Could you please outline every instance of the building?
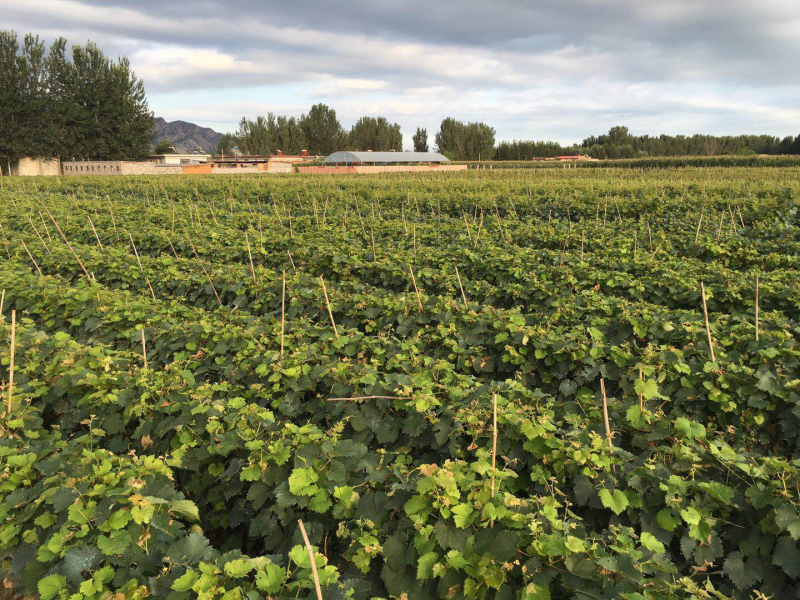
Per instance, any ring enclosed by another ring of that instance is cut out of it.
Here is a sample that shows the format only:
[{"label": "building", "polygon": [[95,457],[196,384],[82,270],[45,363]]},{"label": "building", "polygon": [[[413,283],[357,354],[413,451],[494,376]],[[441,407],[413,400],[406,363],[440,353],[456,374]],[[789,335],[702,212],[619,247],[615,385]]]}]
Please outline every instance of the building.
[{"label": "building", "polygon": [[146,160],[159,164],[174,165],[191,165],[204,163],[208,163],[212,157],[210,155],[202,154],[180,154],[175,153],[171,154],[151,155]]},{"label": "building", "polygon": [[10,175],[15,176],[56,176],[61,174],[61,166],[58,158],[49,159],[33,156],[28,156],[20,159],[19,161],[11,163],[10,168]]},{"label": "building", "polygon": [[467,169],[467,165],[452,165],[447,157],[435,152],[382,152],[338,151],[325,158],[322,166],[312,167],[297,167],[298,172],[309,174],[381,173],[385,172],[430,171],[461,171]]},{"label": "building", "polygon": [[92,176],[101,175],[149,175],[172,174],[183,174],[183,166],[178,165],[161,164],[151,161],[66,161],[62,163],[62,175]]}]

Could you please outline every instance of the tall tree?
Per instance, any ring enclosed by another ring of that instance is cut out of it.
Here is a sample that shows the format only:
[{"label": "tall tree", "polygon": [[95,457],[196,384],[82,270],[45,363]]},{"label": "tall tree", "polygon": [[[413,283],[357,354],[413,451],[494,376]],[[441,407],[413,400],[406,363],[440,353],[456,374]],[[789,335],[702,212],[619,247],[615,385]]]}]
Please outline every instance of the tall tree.
[{"label": "tall tree", "polygon": [[436,133],[435,138],[438,149],[452,159],[461,160],[490,160],[494,154],[495,130],[487,124],[479,122],[469,123],[464,123],[448,117],[442,121],[439,132]]},{"label": "tall tree", "polygon": [[428,137],[427,130],[424,128],[417,128],[416,133],[412,136],[413,146],[415,152],[429,152]]},{"label": "tall tree", "polygon": [[216,153],[224,155],[232,155],[236,152],[238,141],[235,135],[228,133],[221,136],[216,145]]},{"label": "tall tree", "polygon": [[274,122],[274,115],[269,112],[268,117],[258,116],[253,120],[243,117],[240,122],[238,131],[236,135],[237,145],[241,152],[246,155],[267,155],[271,153],[274,147],[274,126],[270,126],[270,121]]},{"label": "tall tree", "polygon": [[307,142],[308,150],[311,154],[327,155],[347,147],[347,136],[336,116],[335,110],[323,104],[315,104],[308,113],[301,116],[299,123]]},{"label": "tall tree", "polygon": [[359,119],[353,126],[349,135],[349,147],[355,150],[394,151],[402,151],[402,137],[399,124],[392,124],[384,117],[370,117],[366,116]]},{"label": "tall tree", "polygon": [[114,160],[138,158],[149,154],[154,120],[148,106],[143,84],[131,70],[129,61],[124,57],[115,62],[105,57],[100,49],[90,41],[85,47],[74,46],[69,60],[64,39],[57,39],[47,53],[43,43],[31,35],[26,35],[20,49],[15,32],[0,32],[0,156],[8,163],[25,155],[66,158],[84,158]]},{"label": "tall tree", "polygon": [[10,163],[26,155],[52,156],[48,139],[48,129],[46,116],[45,59],[45,45],[35,36],[27,34],[20,49],[15,31],[0,31],[0,158],[10,173]]}]

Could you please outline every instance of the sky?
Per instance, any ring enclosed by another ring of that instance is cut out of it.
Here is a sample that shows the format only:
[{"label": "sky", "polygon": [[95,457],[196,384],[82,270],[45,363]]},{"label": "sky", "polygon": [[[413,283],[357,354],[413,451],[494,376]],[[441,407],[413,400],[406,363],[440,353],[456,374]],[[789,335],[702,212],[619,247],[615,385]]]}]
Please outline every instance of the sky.
[{"label": "sky", "polygon": [[71,43],[96,42],[109,56],[128,56],[137,75],[144,81],[152,111],[164,119],[190,121],[222,132],[235,131],[239,119],[272,113],[299,116],[318,101],[332,106],[346,129],[361,116],[384,116],[400,125],[408,148],[416,127],[427,127],[431,140],[443,117],[485,122],[496,128],[498,140],[541,139],[572,143],[607,131],[613,125],[627,125],[633,134],[800,134],[800,1],[796,0],[410,0],[306,0],[299,2],[196,0],[0,0],[0,28],[39,34],[47,42],[62,35]]}]

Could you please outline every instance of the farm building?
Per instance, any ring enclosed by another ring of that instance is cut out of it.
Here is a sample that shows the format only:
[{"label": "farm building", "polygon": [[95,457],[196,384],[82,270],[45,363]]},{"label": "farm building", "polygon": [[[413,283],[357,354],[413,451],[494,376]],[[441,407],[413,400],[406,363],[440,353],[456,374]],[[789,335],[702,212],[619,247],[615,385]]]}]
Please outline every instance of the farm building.
[{"label": "farm building", "polygon": [[446,157],[436,152],[382,152],[338,151],[325,158],[322,166],[312,167],[298,167],[298,173],[317,174],[372,173],[418,171],[458,171],[467,169],[467,165],[451,165]]},{"label": "farm building", "polygon": [[16,176],[49,176],[60,175],[61,169],[59,159],[55,158],[51,159],[47,159],[36,156],[22,157],[19,161],[9,164],[9,174]]}]

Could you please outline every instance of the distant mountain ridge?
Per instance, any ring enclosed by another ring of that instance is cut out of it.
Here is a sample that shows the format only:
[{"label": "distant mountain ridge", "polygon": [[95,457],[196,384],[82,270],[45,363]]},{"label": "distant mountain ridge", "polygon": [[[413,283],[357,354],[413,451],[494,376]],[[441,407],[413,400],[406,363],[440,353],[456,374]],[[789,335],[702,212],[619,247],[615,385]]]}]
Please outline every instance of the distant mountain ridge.
[{"label": "distant mountain ridge", "polygon": [[171,141],[178,153],[191,153],[198,150],[210,153],[215,153],[216,145],[222,134],[217,132],[210,128],[202,127],[192,123],[180,120],[169,122],[158,116],[155,120],[155,131],[153,139],[153,145],[164,139]]}]

